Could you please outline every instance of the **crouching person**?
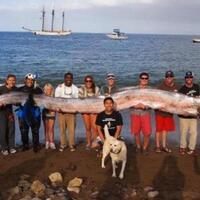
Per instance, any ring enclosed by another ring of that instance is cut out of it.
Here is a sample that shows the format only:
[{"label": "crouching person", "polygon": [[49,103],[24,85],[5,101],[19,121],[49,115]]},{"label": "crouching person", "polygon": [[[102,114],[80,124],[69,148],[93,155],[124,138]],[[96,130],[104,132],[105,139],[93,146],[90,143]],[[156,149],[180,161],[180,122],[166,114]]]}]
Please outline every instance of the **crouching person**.
[{"label": "crouching person", "polygon": [[[12,108],[12,105],[6,105],[0,104],[0,139],[1,153],[5,156],[11,153],[11,154],[16,153],[15,144],[15,123],[14,116]],[[4,85],[0,87],[0,95],[2,95],[16,90],[16,85],[15,87],[16,81],[16,76],[11,74],[6,77],[5,85]]]},{"label": "crouching person", "polygon": [[25,76],[24,86],[20,87],[18,90],[29,94],[29,98],[25,104],[19,108],[17,112],[19,123],[19,127],[20,129],[23,148],[22,150],[24,151],[29,149],[29,128],[31,128],[32,134],[33,151],[36,152],[39,150],[39,130],[41,122],[41,115],[40,108],[34,105],[34,101],[33,100],[32,95],[39,94],[43,94],[42,89],[37,86],[36,86],[35,82],[36,80],[36,76],[30,73]]},{"label": "crouching person", "polygon": [[104,104],[105,110],[97,115],[96,123],[99,136],[102,142],[104,142],[105,138],[104,131],[104,126],[107,125],[108,129],[110,135],[116,138],[116,139],[120,137],[121,132],[123,124],[122,116],[121,116],[120,112],[116,111],[114,108],[114,100],[110,97],[106,97],[104,100]]}]

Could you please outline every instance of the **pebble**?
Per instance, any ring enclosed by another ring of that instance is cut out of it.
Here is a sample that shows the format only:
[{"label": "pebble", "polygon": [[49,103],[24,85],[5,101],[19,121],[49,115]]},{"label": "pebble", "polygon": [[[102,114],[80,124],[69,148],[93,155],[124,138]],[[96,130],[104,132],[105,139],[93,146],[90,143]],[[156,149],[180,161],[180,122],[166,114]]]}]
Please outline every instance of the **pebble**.
[{"label": "pebble", "polygon": [[31,186],[31,191],[33,192],[38,196],[43,196],[45,192],[45,188],[46,189],[45,185],[38,180],[37,180],[33,182]]},{"label": "pebble", "polygon": [[159,192],[157,191],[149,191],[147,194],[148,198],[154,198],[159,195]]},{"label": "pebble", "polygon": [[31,183],[26,180],[20,180],[18,183],[18,187],[22,188],[22,191],[26,191],[30,189],[31,185]]},{"label": "pebble", "polygon": [[96,191],[90,194],[91,199],[92,198],[96,198],[98,196],[99,192],[100,191]]},{"label": "pebble", "polygon": [[151,186],[146,186],[145,188],[144,186],[144,191],[147,192],[154,190],[155,189]]}]

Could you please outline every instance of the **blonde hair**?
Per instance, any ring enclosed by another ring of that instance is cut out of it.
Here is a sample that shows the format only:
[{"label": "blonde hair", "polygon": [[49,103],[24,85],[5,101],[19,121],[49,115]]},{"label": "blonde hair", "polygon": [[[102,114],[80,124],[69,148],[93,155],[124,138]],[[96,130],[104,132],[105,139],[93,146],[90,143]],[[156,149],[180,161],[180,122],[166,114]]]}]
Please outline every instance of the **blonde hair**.
[{"label": "blonde hair", "polygon": [[50,83],[46,83],[48,84],[45,84],[43,90],[46,95],[47,88],[49,88],[49,86],[52,90],[51,95],[49,96],[54,96],[54,92],[55,92],[54,88]]}]

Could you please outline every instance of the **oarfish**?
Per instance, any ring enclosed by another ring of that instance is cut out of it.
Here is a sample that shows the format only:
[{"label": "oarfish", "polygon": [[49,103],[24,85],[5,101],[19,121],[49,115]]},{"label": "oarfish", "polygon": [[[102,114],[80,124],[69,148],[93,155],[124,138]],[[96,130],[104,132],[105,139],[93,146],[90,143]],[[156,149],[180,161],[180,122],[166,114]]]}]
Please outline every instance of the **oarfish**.
[{"label": "oarfish", "polygon": [[[116,104],[117,110],[121,110],[129,108],[135,106],[140,103],[148,107],[153,109],[157,109],[171,113],[174,113],[184,115],[197,115],[200,105],[200,98],[196,98],[187,96],[179,93],[171,92],[155,89],[127,89],[127,90],[116,93],[112,96]],[[58,98],[50,97],[42,95],[36,96],[35,94],[34,99],[37,105],[46,107],[46,108],[58,111],[73,113],[98,113],[104,110],[103,101],[104,97],[91,98],[81,99],[72,99]]]},{"label": "oarfish", "polygon": [[28,98],[28,94],[27,93],[19,92],[11,92],[6,94],[0,95],[0,104],[6,105],[11,104],[24,104]]},{"label": "oarfish", "polygon": [[[198,115],[200,106],[200,97],[190,97],[179,93],[171,92],[155,89],[148,89],[126,88],[126,90],[115,93],[112,97],[114,100],[116,105],[116,109],[119,110],[127,109],[141,103],[146,106],[153,109],[157,109],[171,113],[174,113],[184,115]],[[98,113],[104,110],[103,101],[104,97],[88,98],[83,99],[79,99],[69,98],[70,99],[63,98],[59,98],[51,97],[44,95],[34,95],[33,97],[36,104],[41,107],[45,107],[45,108],[60,112],[77,113]],[[25,102],[29,95],[22,93],[18,93],[14,92],[4,95],[0,95],[0,103],[8,104],[12,104],[21,103]]]}]

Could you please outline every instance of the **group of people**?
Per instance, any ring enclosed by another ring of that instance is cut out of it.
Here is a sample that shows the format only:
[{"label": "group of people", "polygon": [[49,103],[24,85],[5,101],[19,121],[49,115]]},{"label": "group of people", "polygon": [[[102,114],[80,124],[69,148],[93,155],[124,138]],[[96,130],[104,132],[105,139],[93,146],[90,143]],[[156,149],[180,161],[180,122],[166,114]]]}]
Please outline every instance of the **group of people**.
[{"label": "group of people", "polygon": [[[39,131],[42,119],[44,125],[45,141],[45,149],[56,149],[54,138],[54,128],[56,116],[56,111],[44,108],[42,111],[33,101],[32,95],[37,94],[44,94],[48,96],[67,98],[86,98],[97,97],[104,94],[105,98],[103,102],[105,110],[100,113],[93,114],[87,113],[82,113],[82,118],[84,123],[86,135],[86,151],[96,147],[105,141],[103,129],[106,123],[110,134],[116,138],[120,137],[123,124],[122,114],[115,110],[116,105],[111,95],[118,91],[115,74],[109,73],[106,78],[107,84],[100,88],[96,85],[93,76],[87,75],[84,79],[84,83],[80,88],[73,84],[73,74],[69,72],[64,75],[64,82],[55,88],[49,83],[45,84],[42,90],[37,84],[35,75],[30,73],[25,76],[24,85],[18,88],[16,86],[16,76],[11,74],[8,75],[3,86],[0,87],[0,95],[8,93],[12,91],[20,91],[29,94],[27,102],[23,105],[15,105],[17,108],[16,114],[18,118],[19,126],[21,134],[22,150],[25,151],[30,148],[29,135],[29,129],[31,129],[32,135],[32,143],[33,151],[37,153],[40,148],[39,139]],[[135,138],[137,152],[148,153],[150,137],[152,132],[152,120],[151,109],[142,104],[139,104],[130,108],[130,117],[131,133]],[[1,154],[6,155],[16,153],[15,142],[15,121],[12,105],[6,105],[0,104],[0,138]],[[160,110],[155,110],[156,133],[155,138],[156,147],[155,151],[159,153],[163,151],[168,153],[172,152],[167,143],[167,137],[168,133],[175,130],[175,124],[173,114],[167,113]],[[194,154],[197,140],[197,118],[193,116],[179,116],[180,128],[180,154]],[[75,138],[76,114],[70,113],[65,113],[60,110],[57,114],[60,132],[60,142],[59,151],[63,152],[68,146],[71,152],[76,151]],[[166,71],[163,82],[156,88],[163,90],[174,92],[179,92],[186,95],[196,97],[200,94],[199,86],[193,82],[193,75],[191,71],[186,72],[184,85],[180,88],[175,81],[175,74],[171,71]],[[143,88],[149,88],[149,74],[143,71],[139,76],[138,85],[138,89]],[[187,144],[187,135],[189,132],[189,144]],[[141,132],[145,138],[141,142]]]}]

